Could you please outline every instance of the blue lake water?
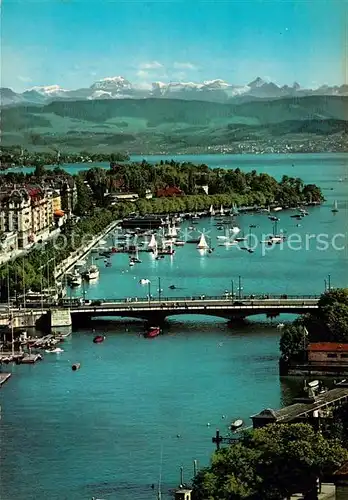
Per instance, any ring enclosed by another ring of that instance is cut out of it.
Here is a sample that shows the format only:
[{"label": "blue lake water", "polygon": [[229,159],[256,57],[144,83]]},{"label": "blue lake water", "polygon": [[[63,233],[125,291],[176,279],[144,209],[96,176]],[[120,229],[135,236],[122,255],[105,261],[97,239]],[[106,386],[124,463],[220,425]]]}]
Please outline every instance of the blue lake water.
[{"label": "blue lake water", "polygon": [[[10,366],[13,376],[1,390],[2,417],[0,423],[1,499],[87,499],[96,498],[124,500],[149,500],[157,498],[151,487],[159,478],[161,449],[163,451],[162,474],[163,498],[170,498],[168,491],[179,483],[179,467],[184,465],[185,481],[192,477],[194,458],[203,466],[207,464],[213,448],[211,438],[217,427],[225,434],[231,420],[242,418],[249,424],[249,417],[266,407],[276,408],[289,402],[300,381],[280,380],[278,374],[278,354],[279,331],[270,323],[260,323],[257,317],[245,327],[233,325],[229,328],[224,320],[206,317],[174,317],[169,319],[162,336],[148,341],[141,336],[143,324],[114,321],[95,321],[91,328],[80,328],[64,343],[62,355],[47,354],[42,362],[34,366]],[[102,260],[96,262],[100,268],[100,279],[86,287],[86,295],[91,298],[146,297],[149,287],[138,284],[141,277],[150,279],[151,294],[158,295],[158,277],[165,296],[208,294],[217,295],[238,285],[238,276],[242,277],[243,293],[317,294],[323,292],[325,280],[330,273],[332,286],[347,286],[347,239],[337,235],[347,233],[348,197],[348,155],[300,155],[254,156],[203,155],[177,158],[215,166],[232,167],[266,172],[279,178],[284,174],[319,184],[327,200],[322,206],[309,208],[310,215],[298,223],[289,217],[293,212],[280,212],[279,228],[300,242],[292,249],[287,245],[264,251],[262,243],[257,245],[253,254],[218,245],[217,235],[223,234],[210,219],[202,219],[195,228],[206,233],[216,251],[201,257],[194,244],[178,248],[174,256],[157,261],[148,254],[140,254],[142,263],[130,268],[126,254],[112,255],[112,268],[105,268]],[[241,215],[235,221],[247,235],[250,224],[258,242],[272,230],[272,224],[265,215]],[[106,341],[99,345],[92,344],[93,330],[106,332]],[[325,252],[317,242],[318,234],[324,234],[329,247]],[[334,200],[338,201],[339,213],[332,214],[331,209]],[[81,362],[81,370],[72,372],[71,364]],[[170,284],[175,284],[180,290],[169,290]],[[74,172],[82,166],[67,166]],[[188,232],[189,222],[180,227]],[[75,290],[72,295],[81,295],[81,290]],[[107,239],[112,244],[114,234]]]}]

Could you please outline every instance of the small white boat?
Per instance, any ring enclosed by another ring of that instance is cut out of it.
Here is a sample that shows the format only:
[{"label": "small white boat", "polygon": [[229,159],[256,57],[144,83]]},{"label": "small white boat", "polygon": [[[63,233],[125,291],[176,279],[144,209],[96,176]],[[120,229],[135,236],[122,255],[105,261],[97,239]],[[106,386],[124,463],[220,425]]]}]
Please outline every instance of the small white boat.
[{"label": "small white boat", "polygon": [[333,213],[337,213],[338,211],[337,201],[335,200],[332,210]]},{"label": "small white boat", "polygon": [[151,283],[150,282],[150,280],[148,279],[140,279],[139,282],[139,284],[143,285]]},{"label": "small white boat", "polygon": [[274,210],[272,211],[276,212],[280,211],[284,208],[280,207],[276,207],[272,209]]},{"label": "small white boat", "polygon": [[46,349],[45,352],[48,353],[60,353],[64,352],[64,350],[58,347],[57,348],[51,349]]},{"label": "small white boat", "polygon": [[234,431],[238,429],[243,426],[243,420],[239,419],[235,420],[235,421],[231,423],[230,428],[233,432]]},{"label": "small white boat", "polygon": [[75,272],[71,275],[70,280],[70,286],[72,287],[76,287],[81,285],[82,281],[82,277],[78,271],[76,269]]},{"label": "small white boat", "polygon": [[181,240],[176,240],[174,243],[175,246],[183,246],[185,245],[185,241]]},{"label": "small white boat", "polygon": [[228,240],[228,236],[222,236],[218,235],[217,238],[219,240]]},{"label": "small white boat", "polygon": [[99,278],[99,270],[97,266],[92,263],[92,264],[88,269],[85,274],[85,278],[88,280],[93,280]]},{"label": "small white boat", "polygon": [[308,383],[308,387],[312,388],[310,389],[314,389],[318,387],[319,387],[319,381],[317,380],[313,380],[315,381],[312,381]]}]

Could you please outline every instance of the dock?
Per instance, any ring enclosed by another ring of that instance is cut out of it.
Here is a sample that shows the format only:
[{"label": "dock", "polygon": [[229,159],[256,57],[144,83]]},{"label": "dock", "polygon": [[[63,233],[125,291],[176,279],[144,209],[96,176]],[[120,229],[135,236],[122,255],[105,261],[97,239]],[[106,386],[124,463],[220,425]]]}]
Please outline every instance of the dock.
[{"label": "dock", "polygon": [[348,387],[341,386],[320,394],[310,402],[306,403],[299,402],[278,410],[268,409],[263,410],[258,414],[251,417],[253,424],[253,429],[258,428],[271,423],[287,423],[308,421],[313,418],[317,419],[321,417],[325,417],[336,407],[347,402],[348,400]]},{"label": "dock", "polygon": [[11,376],[11,373],[4,373],[0,372],[0,388],[8,381]]},{"label": "dock", "polygon": [[39,354],[27,354],[21,359],[20,363],[23,364],[33,364],[40,360],[42,360],[42,356]]}]

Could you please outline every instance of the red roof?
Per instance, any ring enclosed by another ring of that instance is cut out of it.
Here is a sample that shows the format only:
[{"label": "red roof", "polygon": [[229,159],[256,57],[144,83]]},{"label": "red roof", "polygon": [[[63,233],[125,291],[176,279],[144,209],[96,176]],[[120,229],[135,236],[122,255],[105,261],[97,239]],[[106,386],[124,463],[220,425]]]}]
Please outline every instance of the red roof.
[{"label": "red roof", "polygon": [[164,189],[158,189],[157,191],[157,195],[158,197],[167,196],[169,197],[172,196],[182,195],[182,190],[175,186],[170,186],[172,187],[167,187]]},{"label": "red roof", "polygon": [[308,350],[314,352],[312,351],[323,352],[328,352],[339,351],[348,352],[348,343],[344,343],[344,344],[340,343],[328,342],[324,342],[322,343],[312,343],[308,345]]}]

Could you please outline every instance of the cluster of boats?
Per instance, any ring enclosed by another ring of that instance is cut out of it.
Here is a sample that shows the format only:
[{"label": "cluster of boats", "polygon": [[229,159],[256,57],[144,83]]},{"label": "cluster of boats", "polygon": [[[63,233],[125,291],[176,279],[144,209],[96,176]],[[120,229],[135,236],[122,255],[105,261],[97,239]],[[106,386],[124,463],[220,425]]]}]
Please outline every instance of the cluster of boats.
[{"label": "cluster of boats", "polygon": [[99,278],[99,274],[100,272],[98,267],[94,263],[92,258],[92,263],[90,266],[81,269],[81,266],[85,265],[85,262],[77,263],[73,272],[67,275],[68,284],[72,287],[76,287],[81,286],[83,279],[87,281],[91,281],[95,280]]},{"label": "cluster of boats", "polygon": [[[268,219],[276,224],[280,219],[275,213],[282,211],[284,207],[260,208],[247,207],[243,210],[234,206],[227,210],[222,206],[216,211],[212,205],[208,212],[198,212],[187,214],[174,215],[163,219],[160,229],[154,230],[145,230],[138,227],[133,230],[123,230],[122,226],[117,227],[113,237],[113,246],[107,247],[107,241],[100,241],[101,246],[96,247],[90,252],[100,254],[92,259],[92,264],[86,267],[86,262],[77,263],[73,272],[68,275],[68,282],[71,287],[79,287],[84,280],[91,281],[98,279],[100,270],[93,260],[104,259],[105,267],[112,267],[110,255],[121,252],[129,254],[129,266],[132,267],[142,262],[139,256],[139,252],[151,252],[156,260],[164,259],[166,255],[175,255],[175,247],[181,247],[187,244],[195,244],[199,251],[205,253],[212,253],[214,249],[206,233],[195,232],[198,236],[194,236],[195,226],[202,217],[209,216],[214,219],[217,231],[225,231],[223,235],[217,235],[217,246],[230,247],[235,246],[250,253],[255,251],[247,245],[252,229],[256,225],[249,225],[249,235],[245,235],[235,223],[235,215],[253,212],[269,214]],[[271,235],[261,243],[268,245],[281,244],[287,237],[275,229]],[[297,208],[297,213],[289,216],[299,221],[310,214],[303,208]],[[180,232],[180,223],[184,220],[189,220],[189,226],[184,238]],[[338,212],[336,200],[331,212]]]}]

